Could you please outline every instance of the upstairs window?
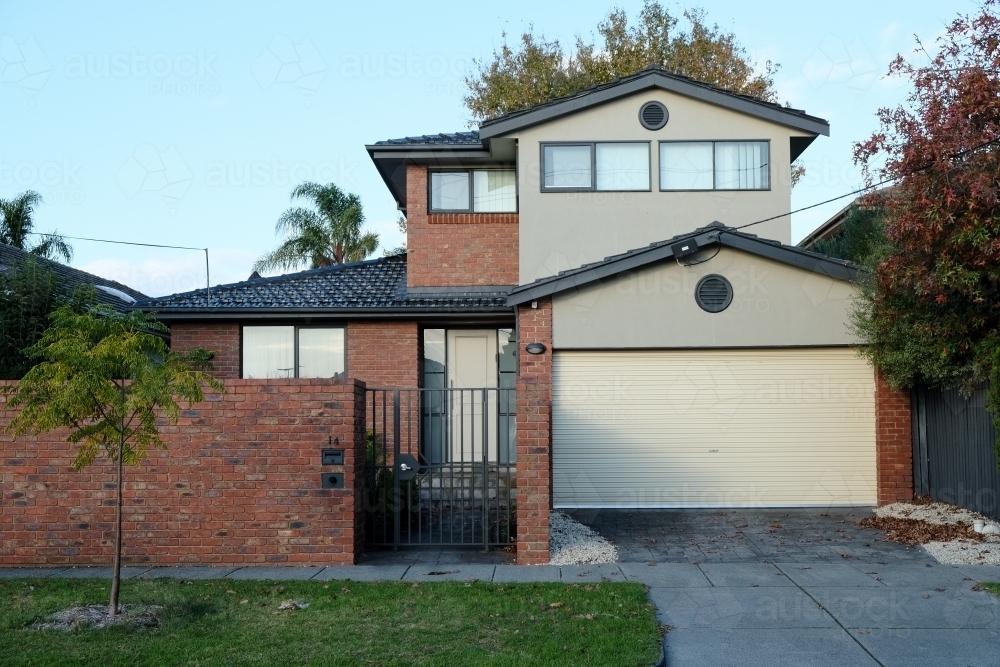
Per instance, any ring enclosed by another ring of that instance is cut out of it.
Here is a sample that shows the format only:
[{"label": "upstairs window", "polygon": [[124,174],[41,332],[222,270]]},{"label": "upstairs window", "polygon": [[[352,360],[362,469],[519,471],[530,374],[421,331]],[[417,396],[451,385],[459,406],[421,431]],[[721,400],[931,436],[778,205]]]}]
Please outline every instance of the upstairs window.
[{"label": "upstairs window", "polygon": [[711,141],[693,142],[660,142],[660,190],[769,190],[769,144],[765,141]]},{"label": "upstairs window", "polygon": [[244,326],[242,346],[242,378],[328,378],[343,377],[346,368],[345,345],[345,331],[343,327],[300,327],[289,325],[276,326]]},{"label": "upstairs window", "polygon": [[648,142],[596,142],[581,144],[542,144],[542,191],[646,191],[650,189],[650,148]]},{"label": "upstairs window", "polygon": [[434,171],[430,173],[430,205],[429,210],[436,213],[459,212],[485,213],[490,212],[517,212],[516,171],[507,169],[491,169],[489,170],[464,170]]}]

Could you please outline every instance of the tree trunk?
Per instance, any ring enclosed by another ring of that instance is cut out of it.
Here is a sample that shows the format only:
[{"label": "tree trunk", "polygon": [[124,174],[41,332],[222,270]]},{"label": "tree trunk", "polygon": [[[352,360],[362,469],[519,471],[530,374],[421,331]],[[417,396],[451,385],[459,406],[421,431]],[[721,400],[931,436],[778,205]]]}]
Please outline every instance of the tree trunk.
[{"label": "tree trunk", "polygon": [[125,430],[124,413],[125,408],[124,399],[125,389],[123,381],[121,386],[122,400],[122,420],[116,466],[116,501],[115,524],[115,547],[113,563],[112,581],[109,605],[109,616],[117,616],[119,608],[119,598],[121,575],[122,531],[123,487],[123,467]]}]

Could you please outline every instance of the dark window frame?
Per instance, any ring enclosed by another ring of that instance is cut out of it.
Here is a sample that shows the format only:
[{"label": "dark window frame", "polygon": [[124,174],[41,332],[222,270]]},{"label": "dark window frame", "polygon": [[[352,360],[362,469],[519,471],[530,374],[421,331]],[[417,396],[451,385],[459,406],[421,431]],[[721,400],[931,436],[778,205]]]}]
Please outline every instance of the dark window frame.
[{"label": "dark window frame", "polygon": [[[348,328],[346,323],[330,324],[312,324],[302,325],[294,323],[277,321],[264,324],[240,324],[239,359],[239,379],[301,379],[299,373],[300,369],[299,348],[299,330],[304,329],[341,329],[344,333],[343,373],[341,377],[348,377]],[[245,328],[250,327],[293,327],[293,361],[295,373],[291,378],[245,378],[244,369],[245,347]]]},{"label": "dark window frame", "polygon": [[[594,141],[552,141],[539,143],[540,191],[544,193],[577,192],[636,193],[645,192],[652,192],[652,140],[598,140]],[[643,189],[597,189],[596,149],[599,144],[647,144],[648,176],[647,187]],[[545,185],[545,148],[552,146],[586,146],[590,148],[590,187],[551,187]]]},{"label": "dark window frame", "polygon": [[[768,192],[772,190],[772,180],[771,139],[713,139],[709,140],[697,139],[677,139],[673,140],[659,140],[657,154],[657,175],[659,192]],[[716,143],[765,143],[767,147],[767,188],[716,188],[717,177],[716,166]],[[680,143],[689,144],[693,143],[712,144],[712,189],[675,188],[663,188],[661,146],[667,144],[677,144]]]},{"label": "dark window frame", "polygon": [[[481,215],[519,213],[519,191],[516,166],[505,166],[488,167],[440,168],[428,169],[427,176],[427,214],[450,214],[454,213]],[[507,171],[514,172],[515,194],[515,205],[513,211],[475,211],[475,183],[474,174],[478,171]],[[466,173],[468,178],[468,191],[469,195],[468,208],[462,209],[438,209],[433,207],[433,174],[440,173]]]}]

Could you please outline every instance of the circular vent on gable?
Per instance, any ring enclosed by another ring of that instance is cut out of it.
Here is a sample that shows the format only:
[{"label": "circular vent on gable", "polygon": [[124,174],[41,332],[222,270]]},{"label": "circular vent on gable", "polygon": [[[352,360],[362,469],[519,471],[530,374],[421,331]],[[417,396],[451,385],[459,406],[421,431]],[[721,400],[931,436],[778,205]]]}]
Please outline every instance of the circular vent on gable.
[{"label": "circular vent on gable", "polygon": [[642,105],[639,112],[639,117],[641,125],[649,130],[659,130],[665,126],[669,118],[669,114],[667,108],[662,103],[655,101],[651,101]]},{"label": "circular vent on gable", "polygon": [[701,308],[710,313],[717,313],[726,309],[731,303],[733,296],[732,284],[722,276],[713,274],[704,277],[696,284],[695,295],[696,301]]}]

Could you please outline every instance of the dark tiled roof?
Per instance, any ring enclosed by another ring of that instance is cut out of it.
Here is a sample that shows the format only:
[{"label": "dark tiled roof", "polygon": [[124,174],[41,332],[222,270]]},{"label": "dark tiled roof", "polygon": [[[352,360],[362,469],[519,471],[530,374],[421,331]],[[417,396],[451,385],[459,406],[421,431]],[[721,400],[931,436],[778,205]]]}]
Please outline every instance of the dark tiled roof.
[{"label": "dark tiled roof", "polygon": [[411,312],[508,312],[505,293],[462,294],[457,293],[408,295],[406,289],[406,254],[312,270],[212,287],[210,297],[205,289],[140,301],[136,306],[144,310],[180,314],[185,312],[209,310],[216,315],[270,311],[302,312],[368,310]]},{"label": "dark tiled roof", "polygon": [[695,239],[699,247],[718,245],[739,249],[783,263],[818,272],[828,276],[851,280],[856,277],[859,269],[853,263],[791,246],[785,245],[775,240],[766,239],[728,227],[717,221],[707,226],[663,241],[657,242],[572,269],[561,271],[555,275],[537,279],[531,283],[517,287],[510,294],[508,303],[514,305],[569,289],[577,288],[616,274],[673,257],[671,247],[682,241]]},{"label": "dark tiled roof", "polygon": [[464,132],[444,133],[385,140],[376,142],[375,146],[402,146],[421,145],[444,146],[481,146],[478,130]]},{"label": "dark tiled roof", "polygon": [[632,75],[615,79],[607,83],[595,85],[563,97],[553,99],[538,105],[515,111],[481,122],[480,127],[484,127],[553,106],[611,88],[653,74],[658,74],[711,91],[724,94],[731,97],[774,108],[774,109],[806,117],[810,117],[804,110],[796,109],[773,102],[766,101],[758,97],[734,92],[700,80],[653,66]]},{"label": "dark tiled roof", "polygon": [[[40,258],[35,259],[56,275],[59,287],[64,294],[71,294],[79,285],[91,285],[99,288],[103,287],[123,293],[136,301],[148,298],[146,295],[123,284],[110,280],[52,261]],[[4,271],[8,267],[18,265],[29,253],[9,245],[0,243],[0,271]],[[128,300],[102,289],[96,289],[95,293],[99,302],[121,310],[127,309],[132,303]]]}]

